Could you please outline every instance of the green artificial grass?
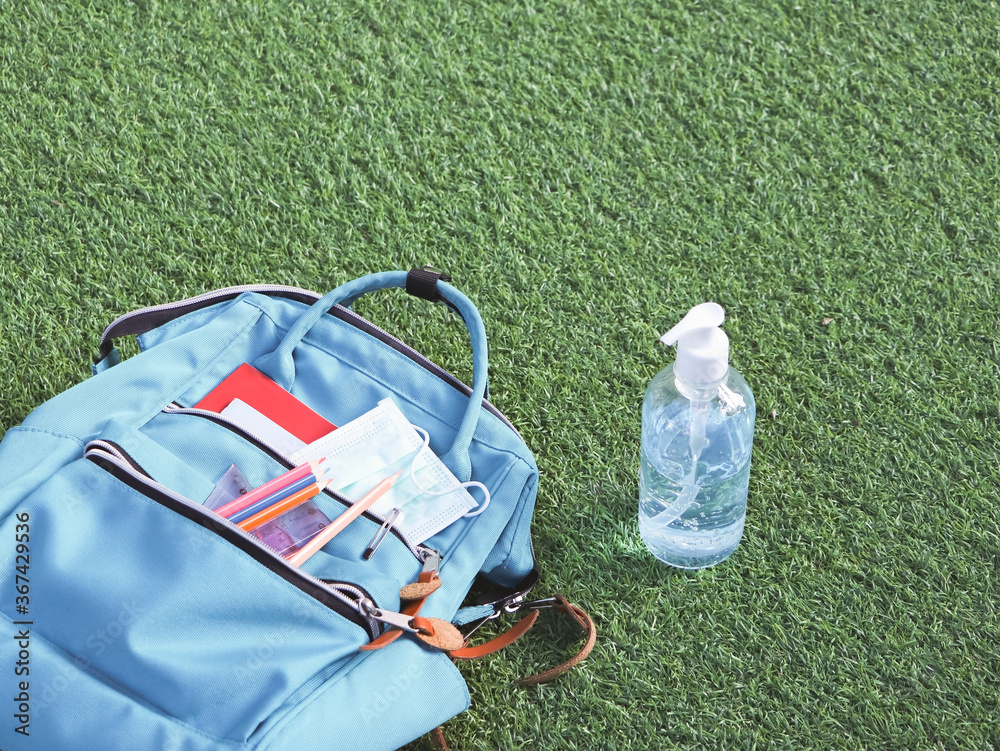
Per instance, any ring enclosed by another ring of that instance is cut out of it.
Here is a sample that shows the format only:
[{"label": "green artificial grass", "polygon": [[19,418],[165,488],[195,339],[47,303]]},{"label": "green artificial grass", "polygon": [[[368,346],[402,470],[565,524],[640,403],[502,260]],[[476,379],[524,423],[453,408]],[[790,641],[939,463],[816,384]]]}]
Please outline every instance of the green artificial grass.
[{"label": "green artificial grass", "polygon": [[[599,628],[599,644],[585,664],[550,685],[518,690],[513,680],[564,660],[579,644],[571,628],[546,614],[534,632],[504,653],[461,666],[472,692],[473,709],[446,725],[454,749],[1000,748],[998,369],[1000,12],[994,3],[868,2],[452,2],[46,2],[27,0],[0,9],[0,431],[19,423],[35,405],[85,378],[103,326],[122,312],[242,282],[288,283],[323,291],[364,272],[429,264],[446,269],[480,307],[491,337],[491,399],[519,427],[542,469],[534,529],[544,594],[563,592],[590,612]],[[726,307],[733,362],[755,390],[758,410],[746,533],[734,557],[694,575],[660,565],[641,546],[636,523],[640,406],[646,383],[672,359],[656,339],[692,305],[711,298]],[[359,304],[360,311],[468,380],[471,361],[463,328],[443,309],[387,292]]]}]

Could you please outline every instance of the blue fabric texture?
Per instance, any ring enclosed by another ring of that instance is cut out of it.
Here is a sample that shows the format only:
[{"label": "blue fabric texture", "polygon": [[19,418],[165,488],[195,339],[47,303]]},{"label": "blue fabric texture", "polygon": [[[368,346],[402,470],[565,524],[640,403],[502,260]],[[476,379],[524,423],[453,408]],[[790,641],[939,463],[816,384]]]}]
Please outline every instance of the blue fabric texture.
[{"label": "blue fabric texture", "polygon": [[[83,455],[91,441],[107,441],[168,492],[201,504],[233,463],[256,485],[285,471],[282,459],[215,421],[180,410],[191,407],[243,363],[251,363],[334,424],[344,424],[391,396],[411,422],[430,432],[432,448],[460,478],[486,483],[493,498],[483,515],[461,519],[425,543],[442,554],[442,587],[429,598],[421,614],[454,621],[477,574],[512,588],[533,570],[530,529],[538,473],[532,454],[516,431],[483,404],[487,380],[487,345],[484,325],[472,302],[450,284],[438,287],[468,325],[474,357],[472,397],[404,351],[329,312],[336,302],[352,302],[367,291],[405,286],[405,271],[367,276],[338,288],[311,306],[290,297],[249,292],[176,318],[140,336],[141,353],[119,363],[117,352],[94,368],[94,376],[41,405],[0,442],[0,540],[11,541],[28,524],[31,594],[27,615],[16,611],[14,596],[0,597],[0,664],[17,663],[20,631],[30,630],[30,737],[17,733],[10,718],[0,726],[0,748],[74,751],[251,749],[265,751],[391,750],[406,744],[469,706],[469,692],[449,657],[406,635],[379,651],[358,651],[373,635],[223,536]],[[360,588],[385,610],[400,609],[399,588],[415,580],[423,565],[407,543],[390,534],[369,562],[360,557],[380,525],[362,516],[302,566],[307,575]],[[14,546],[4,543],[0,592],[16,592],[17,561]],[[344,509],[337,500],[322,494],[315,503],[332,519]]]}]

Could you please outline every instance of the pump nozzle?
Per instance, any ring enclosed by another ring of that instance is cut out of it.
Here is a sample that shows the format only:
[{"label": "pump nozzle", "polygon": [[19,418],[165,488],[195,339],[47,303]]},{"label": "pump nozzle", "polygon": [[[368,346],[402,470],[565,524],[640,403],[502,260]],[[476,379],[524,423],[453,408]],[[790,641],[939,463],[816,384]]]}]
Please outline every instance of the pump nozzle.
[{"label": "pump nozzle", "polygon": [[722,325],[725,319],[724,309],[717,303],[711,302],[706,302],[695,306],[686,314],[684,318],[661,337],[661,341],[668,346],[675,344],[682,337],[699,329],[710,329],[717,328]]},{"label": "pump nozzle", "polygon": [[693,307],[682,320],[660,338],[665,345],[678,344],[678,350],[675,371],[678,376],[694,384],[709,384],[723,379],[728,369],[728,358],[729,344],[727,335],[719,328],[725,320],[725,310],[717,303],[707,302]]}]

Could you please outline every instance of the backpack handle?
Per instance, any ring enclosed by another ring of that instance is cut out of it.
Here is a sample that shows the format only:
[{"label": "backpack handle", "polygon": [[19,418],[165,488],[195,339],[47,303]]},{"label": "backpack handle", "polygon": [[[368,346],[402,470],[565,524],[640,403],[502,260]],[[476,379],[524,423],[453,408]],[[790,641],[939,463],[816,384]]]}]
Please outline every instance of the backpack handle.
[{"label": "backpack handle", "polygon": [[[295,377],[294,350],[329,309],[339,304],[349,305],[365,294],[377,290],[407,287],[408,272],[403,271],[390,271],[367,275],[341,285],[317,301],[294,323],[276,349],[258,359],[254,365],[289,392]],[[469,330],[473,355],[473,371],[472,394],[452,446],[442,459],[460,481],[466,482],[471,479],[471,462],[469,451],[485,395],[488,376],[488,354],[485,327],[478,311],[470,299],[450,284],[437,280],[436,289],[441,298],[459,313]]]}]

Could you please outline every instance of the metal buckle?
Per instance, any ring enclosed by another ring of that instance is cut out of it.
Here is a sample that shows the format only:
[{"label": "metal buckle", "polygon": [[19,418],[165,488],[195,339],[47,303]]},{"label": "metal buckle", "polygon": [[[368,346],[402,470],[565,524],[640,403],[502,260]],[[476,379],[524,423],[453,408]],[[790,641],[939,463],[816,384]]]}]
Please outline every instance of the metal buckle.
[{"label": "metal buckle", "polygon": [[502,608],[497,610],[492,614],[480,619],[478,623],[468,631],[463,634],[467,640],[471,638],[472,635],[487,623],[498,618],[505,613],[505,609]]},{"label": "metal buckle", "polygon": [[551,608],[555,607],[557,603],[557,598],[553,597],[540,599],[526,602],[523,595],[517,595],[506,602],[492,614],[483,618],[470,630],[464,633],[467,640],[478,630],[488,622],[496,619],[505,614],[512,614],[522,609],[537,610]]},{"label": "metal buckle", "polygon": [[503,610],[508,613],[514,613],[521,609],[537,610],[555,607],[558,601],[555,597],[544,598],[525,602],[522,596],[518,595],[503,606]]},{"label": "metal buckle", "polygon": [[524,595],[518,595],[503,604],[502,611],[511,614],[515,613],[523,606],[524,600]]},{"label": "metal buckle", "polygon": [[549,597],[524,603],[520,606],[526,608],[533,610],[537,610],[551,608],[555,607],[559,600],[555,597]]}]

